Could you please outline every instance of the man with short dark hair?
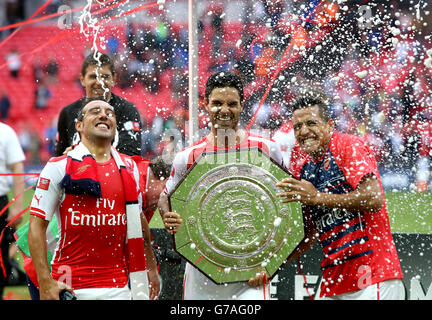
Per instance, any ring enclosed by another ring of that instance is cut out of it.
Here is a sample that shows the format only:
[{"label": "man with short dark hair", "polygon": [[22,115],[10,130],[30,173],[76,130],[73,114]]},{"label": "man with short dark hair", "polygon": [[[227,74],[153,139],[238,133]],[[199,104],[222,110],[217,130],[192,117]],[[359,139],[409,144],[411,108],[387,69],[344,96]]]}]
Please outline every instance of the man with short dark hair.
[{"label": "man with short dark hair", "polygon": [[[178,213],[170,211],[168,195],[175,190],[176,185],[184,178],[188,170],[203,153],[210,152],[243,149],[257,147],[265,152],[278,163],[282,165],[282,155],[278,146],[274,141],[253,134],[239,127],[240,114],[243,109],[243,87],[241,79],[234,73],[223,71],[211,75],[207,81],[205,92],[205,108],[209,114],[212,126],[210,134],[176,154],[173,162],[171,174],[166,184],[165,190],[159,200],[159,208],[166,230],[170,233],[175,233],[182,223],[182,218]],[[186,263],[183,296],[184,300],[205,299],[243,299],[261,300],[269,298],[269,284],[265,281],[266,277],[265,271],[259,274],[247,282],[233,283],[222,285],[216,285],[191,264]]]},{"label": "man with short dark hair", "polygon": [[[87,104],[79,112],[78,120],[75,125],[82,141],[64,156],[52,158],[41,172],[30,209],[30,223],[28,236],[30,252],[37,275],[41,299],[58,300],[61,290],[74,291],[78,299],[87,300],[116,299],[145,299],[147,295],[145,288],[149,284],[148,298],[153,299],[158,295],[160,286],[155,258],[151,247],[150,230],[143,212],[143,196],[140,192],[140,173],[133,158],[120,153],[112,146],[116,128],[116,115],[112,106],[100,99]],[[47,244],[46,229],[54,214],[57,218],[60,238],[52,260],[50,273],[47,257]]]},{"label": "man with short dark hair", "polygon": [[98,98],[100,97],[114,107],[117,119],[117,136],[115,145],[119,152],[132,156],[135,155],[141,155],[141,120],[140,115],[135,105],[120,97],[111,92],[115,84],[116,78],[115,68],[113,60],[107,55],[102,53],[90,54],[85,59],[82,65],[80,76],[80,81],[85,90],[85,97],[82,98],[63,108],[59,116],[57,128],[58,132],[58,140],[56,141],[55,152],[55,156],[61,156],[67,148],[71,147],[79,141],[79,137],[75,128],[75,123],[78,110],[86,103],[88,98]]},{"label": "man with short dark hair", "polygon": [[320,298],[370,300],[392,299],[403,299],[404,289],[401,279],[403,277],[397,252],[393,241],[380,177],[375,159],[366,143],[360,137],[334,132],[334,123],[326,103],[318,98],[306,96],[297,100],[293,107],[292,124],[296,139],[303,153],[291,164],[291,171],[296,178],[285,178],[276,185],[286,190],[278,194],[284,203],[296,201],[302,203],[305,226],[305,238],[294,253],[289,257],[288,262],[298,257],[310,248],[315,241],[319,239],[324,255],[321,266],[323,276],[320,287]]}]

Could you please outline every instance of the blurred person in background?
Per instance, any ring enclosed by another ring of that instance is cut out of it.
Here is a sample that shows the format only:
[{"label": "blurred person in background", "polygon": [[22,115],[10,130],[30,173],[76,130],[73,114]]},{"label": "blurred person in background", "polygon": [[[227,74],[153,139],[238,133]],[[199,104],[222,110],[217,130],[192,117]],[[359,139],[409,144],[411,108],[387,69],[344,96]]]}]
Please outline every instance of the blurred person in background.
[{"label": "blurred person in background", "polygon": [[116,76],[114,62],[108,55],[102,53],[97,60],[92,52],[85,59],[82,65],[80,77],[80,81],[86,92],[86,96],[63,108],[59,116],[57,128],[58,132],[58,138],[55,149],[55,155],[59,156],[63,154],[67,148],[71,147],[79,142],[79,136],[75,128],[75,122],[79,111],[87,99],[100,97],[114,107],[117,118],[117,131],[115,140],[115,144],[119,152],[132,156],[137,155],[141,155],[141,132],[142,128],[140,115],[135,105],[111,92],[116,82]]},{"label": "blurred person in background", "polygon": [[[0,245],[1,249],[0,262],[0,299],[2,299],[4,288],[8,277],[11,271],[11,265],[9,259],[9,250],[10,244],[14,241],[13,236],[14,229],[21,221],[21,217],[11,222],[23,209],[23,197],[19,195],[24,192],[24,176],[19,174],[24,173],[24,164],[25,156],[15,132],[10,126],[0,122],[0,172],[13,174],[12,179],[13,183],[12,192],[12,196],[14,200],[13,206],[5,210],[0,216],[0,230],[1,234],[0,238],[1,242]],[[0,176],[0,210],[4,209],[9,203],[8,195],[9,189],[9,176]]]}]

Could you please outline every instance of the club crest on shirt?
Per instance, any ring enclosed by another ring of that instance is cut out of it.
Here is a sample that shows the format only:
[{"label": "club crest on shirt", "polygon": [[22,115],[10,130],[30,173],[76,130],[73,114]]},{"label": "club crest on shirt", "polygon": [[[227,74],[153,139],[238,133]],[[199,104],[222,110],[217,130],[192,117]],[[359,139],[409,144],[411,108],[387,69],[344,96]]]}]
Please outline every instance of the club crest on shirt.
[{"label": "club crest on shirt", "polygon": [[40,178],[39,181],[37,188],[44,190],[48,190],[49,188],[50,180],[45,178]]},{"label": "club crest on shirt", "polygon": [[90,164],[86,164],[82,166],[77,169],[77,173],[79,174],[83,172],[89,167],[91,167],[91,166]]},{"label": "club crest on shirt", "polygon": [[139,132],[140,130],[140,123],[136,121],[128,121],[124,123],[124,126],[125,130],[130,131],[130,130]]}]

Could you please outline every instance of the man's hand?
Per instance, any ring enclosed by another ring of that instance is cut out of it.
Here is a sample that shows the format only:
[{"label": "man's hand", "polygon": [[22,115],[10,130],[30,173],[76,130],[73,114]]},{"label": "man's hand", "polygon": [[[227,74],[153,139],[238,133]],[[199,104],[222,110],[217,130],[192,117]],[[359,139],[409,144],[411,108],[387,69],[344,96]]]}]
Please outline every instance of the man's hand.
[{"label": "man's hand", "polygon": [[149,298],[150,300],[154,300],[158,298],[160,291],[160,281],[157,270],[150,270],[148,271],[149,291]]},{"label": "man's hand", "polygon": [[74,294],[73,290],[68,286],[65,283],[56,281],[52,279],[49,279],[44,281],[40,281],[40,300],[60,300],[59,296],[61,291],[65,290],[65,289],[73,294]]},{"label": "man's hand", "polygon": [[166,231],[171,234],[175,234],[182,223],[182,220],[179,214],[175,212],[166,212],[163,216],[163,221]]},{"label": "man's hand", "polygon": [[283,203],[292,202],[296,201],[308,206],[323,206],[330,208],[344,209],[351,212],[378,212],[382,207],[384,203],[383,191],[379,182],[375,175],[372,173],[364,176],[358,184],[354,191],[339,194],[326,192],[319,192],[312,183],[304,179],[300,180],[292,178],[286,178],[275,185],[284,189],[284,192],[277,193],[277,196],[281,198]]},{"label": "man's hand", "polygon": [[319,197],[319,193],[312,183],[304,179],[300,180],[288,177],[277,183],[276,186],[284,189],[284,192],[277,193],[277,196],[283,198],[281,203],[285,203],[297,201],[302,203],[306,205],[317,205],[317,197]]},{"label": "man's hand", "polygon": [[259,272],[261,273],[256,274],[256,276],[250,279],[249,278],[248,284],[249,286],[254,287],[258,287],[264,285],[268,282],[268,277],[266,272],[264,271]]}]

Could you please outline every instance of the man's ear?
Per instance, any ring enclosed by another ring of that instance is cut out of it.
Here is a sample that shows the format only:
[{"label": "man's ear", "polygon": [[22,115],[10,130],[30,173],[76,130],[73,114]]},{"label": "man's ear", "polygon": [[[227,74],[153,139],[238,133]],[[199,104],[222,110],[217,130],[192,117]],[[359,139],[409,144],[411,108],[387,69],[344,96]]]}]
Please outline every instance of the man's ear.
[{"label": "man's ear", "polygon": [[79,78],[80,82],[83,87],[85,87],[84,82],[83,84],[84,78],[84,77],[80,72]]},{"label": "man's ear", "polygon": [[75,127],[78,133],[81,133],[83,128],[83,122],[81,121],[76,121],[75,123]]},{"label": "man's ear", "polygon": [[210,112],[209,101],[205,100],[204,100],[203,104],[205,109],[209,114]]},{"label": "man's ear", "polygon": [[331,131],[333,132],[335,128],[335,123],[333,119],[329,119],[327,122],[327,125],[329,125]]}]

